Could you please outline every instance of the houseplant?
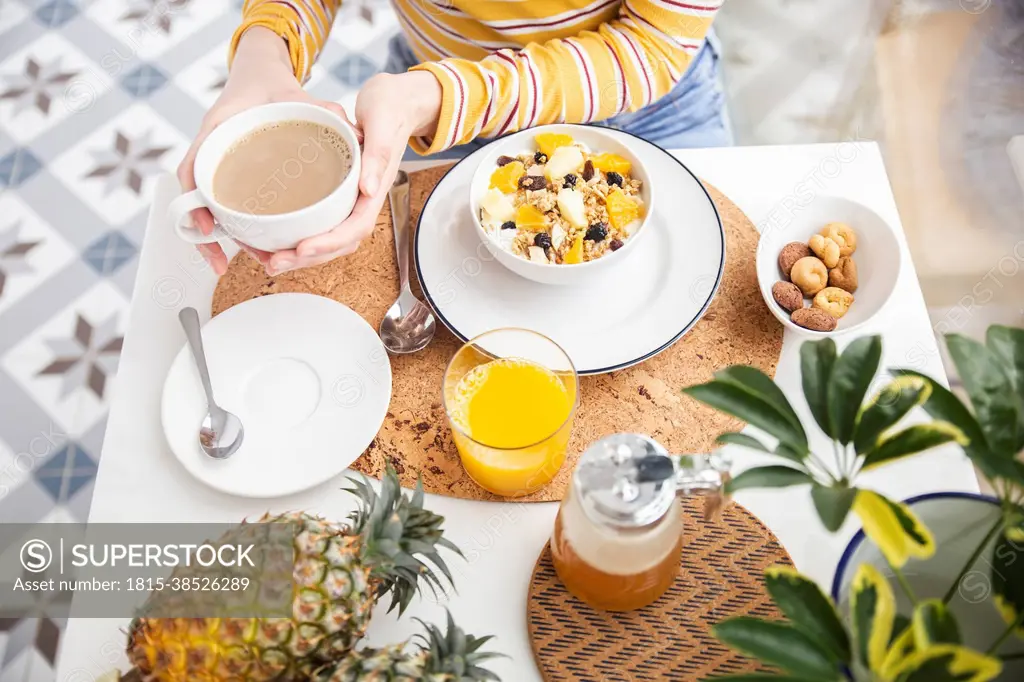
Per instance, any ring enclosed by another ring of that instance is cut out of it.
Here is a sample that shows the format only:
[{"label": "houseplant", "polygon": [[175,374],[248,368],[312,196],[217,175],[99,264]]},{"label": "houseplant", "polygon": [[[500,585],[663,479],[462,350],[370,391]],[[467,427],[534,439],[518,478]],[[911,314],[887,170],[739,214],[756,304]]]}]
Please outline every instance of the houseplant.
[{"label": "houseplant", "polygon": [[[862,403],[880,362],[882,344],[878,336],[854,340],[839,356],[831,340],[805,343],[801,348],[801,379],[807,404],[820,430],[833,441],[831,464],[809,450],[804,429],[785,396],[769,378],[750,367],[730,367],[716,374],[715,381],[685,389],[690,396],[746,421],[777,440],[773,449],[747,434],[725,433],[718,439],[782,457],[786,464],[751,468],[734,479],[728,490],[810,484],[814,505],[826,529],[836,532],[852,508],[909,602],[908,613],[900,614],[890,585],[872,564],[861,565],[849,585],[849,625],[843,625],[833,604],[808,578],[779,567],[768,572],[766,585],[788,624],[736,618],[717,625],[716,633],[725,642],[788,671],[791,679],[862,679],[899,681],[988,680],[1000,674],[999,647],[1015,632],[1024,633],[1024,533],[1021,497],[1024,469],[1015,457],[1024,443],[1024,331],[993,326],[984,345],[958,335],[947,336],[947,346],[964,383],[973,411],[942,385],[916,371],[902,370],[869,401]],[[997,490],[998,516],[941,597],[919,600],[903,570],[908,561],[928,558],[935,553],[934,537],[910,507],[856,486],[857,473],[950,441],[957,441]],[[963,644],[962,629],[950,604],[961,580],[987,551],[993,600],[1007,622],[998,638],[981,653]],[[899,429],[896,424],[918,404],[937,421]]]}]

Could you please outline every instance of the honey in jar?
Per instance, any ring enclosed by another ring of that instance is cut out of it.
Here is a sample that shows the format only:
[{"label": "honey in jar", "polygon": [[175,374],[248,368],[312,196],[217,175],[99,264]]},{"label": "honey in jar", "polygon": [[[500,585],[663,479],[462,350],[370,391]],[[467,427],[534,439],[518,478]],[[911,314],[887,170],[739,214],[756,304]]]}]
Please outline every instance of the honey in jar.
[{"label": "honey in jar", "polygon": [[720,490],[729,463],[718,454],[673,458],[654,440],[638,434],[617,434],[593,443],[581,456],[556,520],[551,546],[554,567],[561,581],[573,595],[597,609],[612,611],[633,610],[653,603],[669,589],[679,573],[682,544],[683,519],[678,495]]}]

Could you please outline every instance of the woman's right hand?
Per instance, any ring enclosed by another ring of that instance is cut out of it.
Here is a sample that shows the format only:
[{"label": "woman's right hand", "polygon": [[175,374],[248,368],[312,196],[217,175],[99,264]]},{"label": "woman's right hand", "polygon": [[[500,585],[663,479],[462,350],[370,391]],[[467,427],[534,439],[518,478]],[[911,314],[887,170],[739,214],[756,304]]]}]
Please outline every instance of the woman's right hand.
[{"label": "woman's right hand", "polygon": [[[226,84],[220,96],[204,117],[200,130],[177,170],[177,177],[184,193],[196,189],[194,166],[197,151],[207,136],[219,125],[230,117],[247,109],[267,103],[292,101],[313,103],[331,110],[348,120],[342,107],[336,103],[317,100],[304,91],[294,74],[286,43],[280,36],[265,28],[257,26],[246,31],[239,42]],[[227,259],[220,245],[215,243],[197,245],[198,250],[218,275],[223,275],[227,268]],[[192,212],[193,224],[207,236],[214,230],[214,218],[208,209],[200,208]],[[255,250],[239,242],[240,246],[265,265],[272,254]]]}]

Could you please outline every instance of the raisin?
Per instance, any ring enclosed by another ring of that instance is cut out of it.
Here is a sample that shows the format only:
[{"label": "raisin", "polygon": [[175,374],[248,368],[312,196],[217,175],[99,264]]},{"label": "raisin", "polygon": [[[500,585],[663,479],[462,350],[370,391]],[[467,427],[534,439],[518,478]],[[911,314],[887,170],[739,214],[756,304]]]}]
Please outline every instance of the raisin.
[{"label": "raisin", "polygon": [[508,229],[516,229],[516,223],[513,221],[506,221],[501,225],[501,229],[503,230]]},{"label": "raisin", "polygon": [[546,164],[548,161],[548,156],[542,152],[539,151],[535,153],[534,158],[535,163],[540,164]]},{"label": "raisin", "polygon": [[534,245],[542,248],[546,250],[552,247],[552,243],[550,235],[547,233],[538,233],[534,239]]},{"label": "raisin", "polygon": [[564,176],[563,188],[571,188],[576,186],[577,180],[577,176],[571,173]]},{"label": "raisin", "polygon": [[547,183],[546,179],[540,176],[524,175],[519,180],[518,184],[521,189],[530,190],[540,190],[544,189]]},{"label": "raisin", "polygon": [[617,250],[623,246],[623,242],[618,239],[613,239],[609,244],[609,248],[613,251]]},{"label": "raisin", "polygon": [[584,168],[582,172],[582,176],[583,180],[589,182],[593,178],[595,173],[595,169],[592,161],[588,159],[585,163]]},{"label": "raisin", "polygon": [[607,236],[608,231],[606,225],[602,222],[596,222],[590,226],[585,235],[585,239],[597,242],[603,241]]},{"label": "raisin", "polygon": [[621,188],[623,184],[623,179],[622,175],[616,172],[612,171],[606,174],[607,184],[611,186],[618,186]]},{"label": "raisin", "polygon": [[498,157],[496,164],[499,168],[500,167],[504,166],[516,160],[514,158],[506,155],[503,155]]}]

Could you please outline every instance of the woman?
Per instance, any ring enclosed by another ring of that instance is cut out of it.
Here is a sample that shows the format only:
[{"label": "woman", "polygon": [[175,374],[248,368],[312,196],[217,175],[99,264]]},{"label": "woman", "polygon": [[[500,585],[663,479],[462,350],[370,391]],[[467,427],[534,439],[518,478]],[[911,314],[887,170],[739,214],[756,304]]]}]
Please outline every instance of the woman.
[{"label": "woman", "polygon": [[[352,252],[372,230],[407,146],[421,154],[461,155],[484,139],[543,124],[598,122],[631,132],[664,147],[721,146],[731,144],[717,74],[717,51],[708,32],[721,0],[392,0],[404,32],[393,41],[387,72],[373,77],[360,89],[354,113],[364,140],[360,195],[352,215],[328,233],[305,240],[295,249],[272,254],[248,250],[263,263],[270,275],[321,263]],[[341,0],[246,0],[242,23],[232,39],[230,79],[177,172],[185,190],[194,189],[193,165],[197,147],[211,130],[234,114],[265,102],[314,101],[301,87],[325,42]],[[215,244],[199,247],[216,272],[221,275],[228,265],[223,251]],[[202,208],[193,215],[197,226],[208,234],[213,228],[213,217]],[[343,115],[337,103],[316,102]]]}]

